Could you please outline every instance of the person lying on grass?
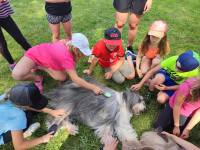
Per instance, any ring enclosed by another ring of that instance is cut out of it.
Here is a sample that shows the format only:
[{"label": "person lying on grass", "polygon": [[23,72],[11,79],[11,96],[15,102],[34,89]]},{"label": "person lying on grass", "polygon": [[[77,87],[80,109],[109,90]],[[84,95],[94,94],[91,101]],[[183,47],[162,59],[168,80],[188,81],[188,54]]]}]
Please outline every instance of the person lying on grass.
[{"label": "person lying on grass", "polygon": [[24,137],[27,137],[27,135],[22,132],[26,131],[25,133],[30,133],[28,136],[30,136],[30,134],[35,131],[38,126],[33,127],[30,131],[26,132],[27,129],[31,124],[33,120],[33,117],[37,115],[37,112],[49,113],[53,116],[57,117],[61,117],[60,115],[66,114],[66,110],[62,109],[57,110],[53,110],[46,108],[47,104],[48,104],[48,100],[45,96],[41,95],[39,90],[35,85],[30,83],[23,82],[16,85],[10,89],[6,91],[6,93],[0,96],[0,115],[1,113],[0,122],[0,145],[2,145],[11,141],[13,141],[14,148],[18,150],[19,149],[27,149],[35,146],[41,143],[45,143],[50,141],[50,140],[53,136],[51,135],[53,132],[50,133],[38,138],[31,140],[25,140]]},{"label": "person lying on grass", "polygon": [[173,56],[161,62],[161,64],[150,70],[147,73],[139,83],[130,87],[135,91],[139,90],[147,79],[149,79],[153,74],[157,73],[150,83],[149,89],[145,93],[144,99],[147,105],[150,103],[152,93],[155,88],[156,88],[161,91],[157,94],[157,101],[162,104],[166,102],[175,92],[179,87],[179,84],[183,83],[187,78],[193,77],[198,75],[198,68],[200,59],[198,54],[194,52],[191,50],[176,56]]},{"label": "person lying on grass", "polygon": [[87,55],[85,56],[91,55],[91,51],[89,48],[89,44],[88,40],[83,34],[79,33],[76,33],[72,34],[72,39],[71,41],[67,39],[58,41],[59,42],[53,43],[47,43],[38,45],[33,47],[26,52],[25,52],[24,56],[17,64],[15,68],[12,73],[13,78],[18,81],[34,81],[36,86],[40,89],[40,93],[43,93],[43,87],[42,83],[44,78],[40,75],[35,75],[30,73],[30,71],[34,72],[38,70],[38,69],[47,72],[50,76],[56,80],[61,81],[65,81],[67,77],[66,72],[69,75],[73,82],[74,82],[80,86],[92,90],[96,95],[101,94],[102,91],[105,92],[100,88],[87,82],[78,76],[74,66],[74,62],[78,64],[80,60],[83,55]]},{"label": "person lying on grass", "polygon": [[121,34],[117,28],[112,27],[105,30],[105,37],[95,45],[93,50],[92,53],[94,56],[94,57],[91,64],[90,69],[87,69],[83,71],[83,73],[88,74],[90,74],[97,63],[98,62],[103,67],[105,71],[105,75],[104,75],[107,80],[112,78],[112,80],[118,84],[122,84],[125,80],[125,78],[129,79],[129,80],[134,78],[135,74],[135,70],[132,61],[130,62],[125,61],[124,53],[122,45]]}]

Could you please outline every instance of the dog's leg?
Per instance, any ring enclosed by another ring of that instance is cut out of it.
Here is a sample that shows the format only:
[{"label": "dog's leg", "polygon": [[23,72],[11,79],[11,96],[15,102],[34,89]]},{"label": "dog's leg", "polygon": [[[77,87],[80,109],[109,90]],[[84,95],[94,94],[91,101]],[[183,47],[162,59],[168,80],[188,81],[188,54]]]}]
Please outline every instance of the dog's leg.
[{"label": "dog's leg", "polygon": [[67,117],[63,120],[65,121],[64,126],[63,125],[61,129],[65,129],[63,128],[66,127],[66,129],[68,133],[68,134],[75,135],[78,133],[78,126],[77,126],[73,124],[72,123],[72,119],[71,121],[69,117]]}]

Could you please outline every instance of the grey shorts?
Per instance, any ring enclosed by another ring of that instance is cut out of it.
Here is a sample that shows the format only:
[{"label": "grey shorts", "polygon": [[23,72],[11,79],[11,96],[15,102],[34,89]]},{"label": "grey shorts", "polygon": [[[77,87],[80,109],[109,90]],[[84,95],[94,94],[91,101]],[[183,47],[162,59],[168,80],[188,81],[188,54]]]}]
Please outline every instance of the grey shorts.
[{"label": "grey shorts", "polygon": [[[128,64],[127,60],[125,60],[124,64],[114,73],[112,77],[113,81],[117,83],[118,84],[122,84],[123,82],[123,75],[125,77],[129,76],[132,72],[132,70]],[[113,66],[108,68],[104,68],[105,72],[108,72],[112,70],[115,66],[116,65]]]},{"label": "grey shorts", "polygon": [[57,24],[61,22],[64,23],[69,21],[72,17],[71,13],[67,15],[62,16],[52,15],[47,13],[46,16],[49,23],[53,24]]}]

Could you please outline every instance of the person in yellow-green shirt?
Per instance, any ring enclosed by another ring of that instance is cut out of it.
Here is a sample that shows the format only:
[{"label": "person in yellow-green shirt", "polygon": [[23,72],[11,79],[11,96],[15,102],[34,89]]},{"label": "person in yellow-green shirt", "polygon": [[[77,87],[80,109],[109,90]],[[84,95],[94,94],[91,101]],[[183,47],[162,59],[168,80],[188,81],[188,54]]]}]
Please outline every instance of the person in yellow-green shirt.
[{"label": "person in yellow-green shirt", "polygon": [[176,56],[173,56],[161,62],[161,64],[150,70],[143,78],[140,82],[139,84],[133,85],[131,87],[132,90],[135,91],[139,90],[147,79],[149,79],[153,74],[157,72],[156,76],[153,78],[151,82],[148,90],[145,94],[144,99],[146,104],[149,104],[153,90],[156,88],[161,91],[157,94],[157,101],[162,104],[166,102],[174,93],[179,87],[179,84],[183,83],[187,78],[193,77],[198,75],[198,68],[200,60],[199,55],[191,50]]}]

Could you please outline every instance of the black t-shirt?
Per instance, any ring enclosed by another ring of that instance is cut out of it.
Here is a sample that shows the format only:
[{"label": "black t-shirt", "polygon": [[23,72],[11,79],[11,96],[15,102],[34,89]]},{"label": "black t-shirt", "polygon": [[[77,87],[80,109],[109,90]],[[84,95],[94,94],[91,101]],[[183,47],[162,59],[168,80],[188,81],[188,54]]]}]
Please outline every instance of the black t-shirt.
[{"label": "black t-shirt", "polygon": [[70,1],[68,2],[56,3],[52,3],[46,2],[45,8],[46,12],[52,15],[56,15],[60,16],[67,15],[72,11],[71,3]]}]

